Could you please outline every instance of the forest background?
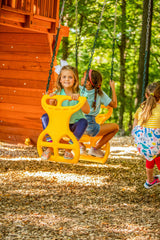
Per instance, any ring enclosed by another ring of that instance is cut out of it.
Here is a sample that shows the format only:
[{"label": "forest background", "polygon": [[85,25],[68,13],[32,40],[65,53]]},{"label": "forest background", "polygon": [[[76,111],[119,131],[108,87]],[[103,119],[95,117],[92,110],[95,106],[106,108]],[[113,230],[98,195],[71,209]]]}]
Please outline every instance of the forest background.
[{"label": "forest background", "polygon": [[[116,90],[118,101],[118,107],[113,112],[112,116],[109,121],[118,123],[120,128],[119,135],[129,135],[131,132],[134,114],[137,108],[143,100],[144,91],[147,84],[155,81],[159,81],[160,77],[160,37],[159,33],[160,29],[160,1],[156,0],[133,0],[131,1],[121,0],[106,1],[105,7],[94,51],[93,59],[91,64],[91,68],[100,71],[103,77],[103,83],[102,88],[109,96],[110,90],[109,81],[111,77],[112,65],[113,67],[113,79],[116,84]],[[104,1],[102,0],[66,0],[62,24],[68,26],[70,29],[69,37],[63,38],[57,57],[58,64],[61,59],[67,60],[68,64],[75,66],[78,61],[78,70],[80,80],[88,66],[91,56],[100,17]]]}]

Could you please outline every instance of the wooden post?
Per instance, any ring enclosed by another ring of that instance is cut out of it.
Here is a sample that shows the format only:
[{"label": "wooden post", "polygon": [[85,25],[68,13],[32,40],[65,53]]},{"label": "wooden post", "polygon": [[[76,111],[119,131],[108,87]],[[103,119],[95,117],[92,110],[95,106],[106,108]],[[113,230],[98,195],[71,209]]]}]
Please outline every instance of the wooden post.
[{"label": "wooden post", "polygon": [[34,0],[27,0],[27,2],[26,7],[27,7],[26,11],[30,11],[30,15],[26,15],[26,21],[24,25],[25,28],[30,28],[32,24],[33,16],[33,12]]}]

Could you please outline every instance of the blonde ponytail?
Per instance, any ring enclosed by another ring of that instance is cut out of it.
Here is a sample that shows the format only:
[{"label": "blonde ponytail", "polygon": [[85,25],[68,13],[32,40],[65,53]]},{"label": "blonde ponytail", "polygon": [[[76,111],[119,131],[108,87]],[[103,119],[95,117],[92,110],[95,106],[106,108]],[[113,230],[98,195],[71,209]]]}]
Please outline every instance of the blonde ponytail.
[{"label": "blonde ponytail", "polygon": [[160,84],[158,83],[153,83],[148,86],[147,85],[146,92],[146,97],[147,97],[146,101],[145,101],[141,104],[142,112],[140,114],[140,124],[141,126],[147,122],[151,116],[152,114],[152,110],[156,107],[156,103],[159,101],[160,97]]}]

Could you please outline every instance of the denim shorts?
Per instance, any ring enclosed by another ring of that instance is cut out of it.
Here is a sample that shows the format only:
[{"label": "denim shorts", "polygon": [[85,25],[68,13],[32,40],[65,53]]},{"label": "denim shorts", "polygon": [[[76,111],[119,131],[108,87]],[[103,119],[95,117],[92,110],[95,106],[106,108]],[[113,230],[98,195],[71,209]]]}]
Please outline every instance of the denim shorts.
[{"label": "denim shorts", "polygon": [[96,136],[99,132],[100,130],[100,126],[97,122],[96,124],[95,117],[96,116],[89,115],[85,115],[86,118],[88,122],[88,126],[85,132],[85,134],[86,134],[92,137]]}]

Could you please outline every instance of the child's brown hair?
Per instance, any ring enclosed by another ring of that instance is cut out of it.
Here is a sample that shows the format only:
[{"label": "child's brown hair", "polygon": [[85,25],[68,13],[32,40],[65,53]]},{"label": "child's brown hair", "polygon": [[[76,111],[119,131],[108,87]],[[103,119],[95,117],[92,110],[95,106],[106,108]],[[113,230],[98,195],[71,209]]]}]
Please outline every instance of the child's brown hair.
[{"label": "child's brown hair", "polygon": [[94,70],[91,70],[90,68],[89,72],[88,81],[90,81],[91,84],[93,89],[95,89],[95,94],[94,101],[92,105],[92,106],[94,109],[95,111],[96,107],[96,103],[97,95],[98,93],[101,97],[103,94],[103,93],[101,89],[102,80],[102,76],[98,71]]}]

